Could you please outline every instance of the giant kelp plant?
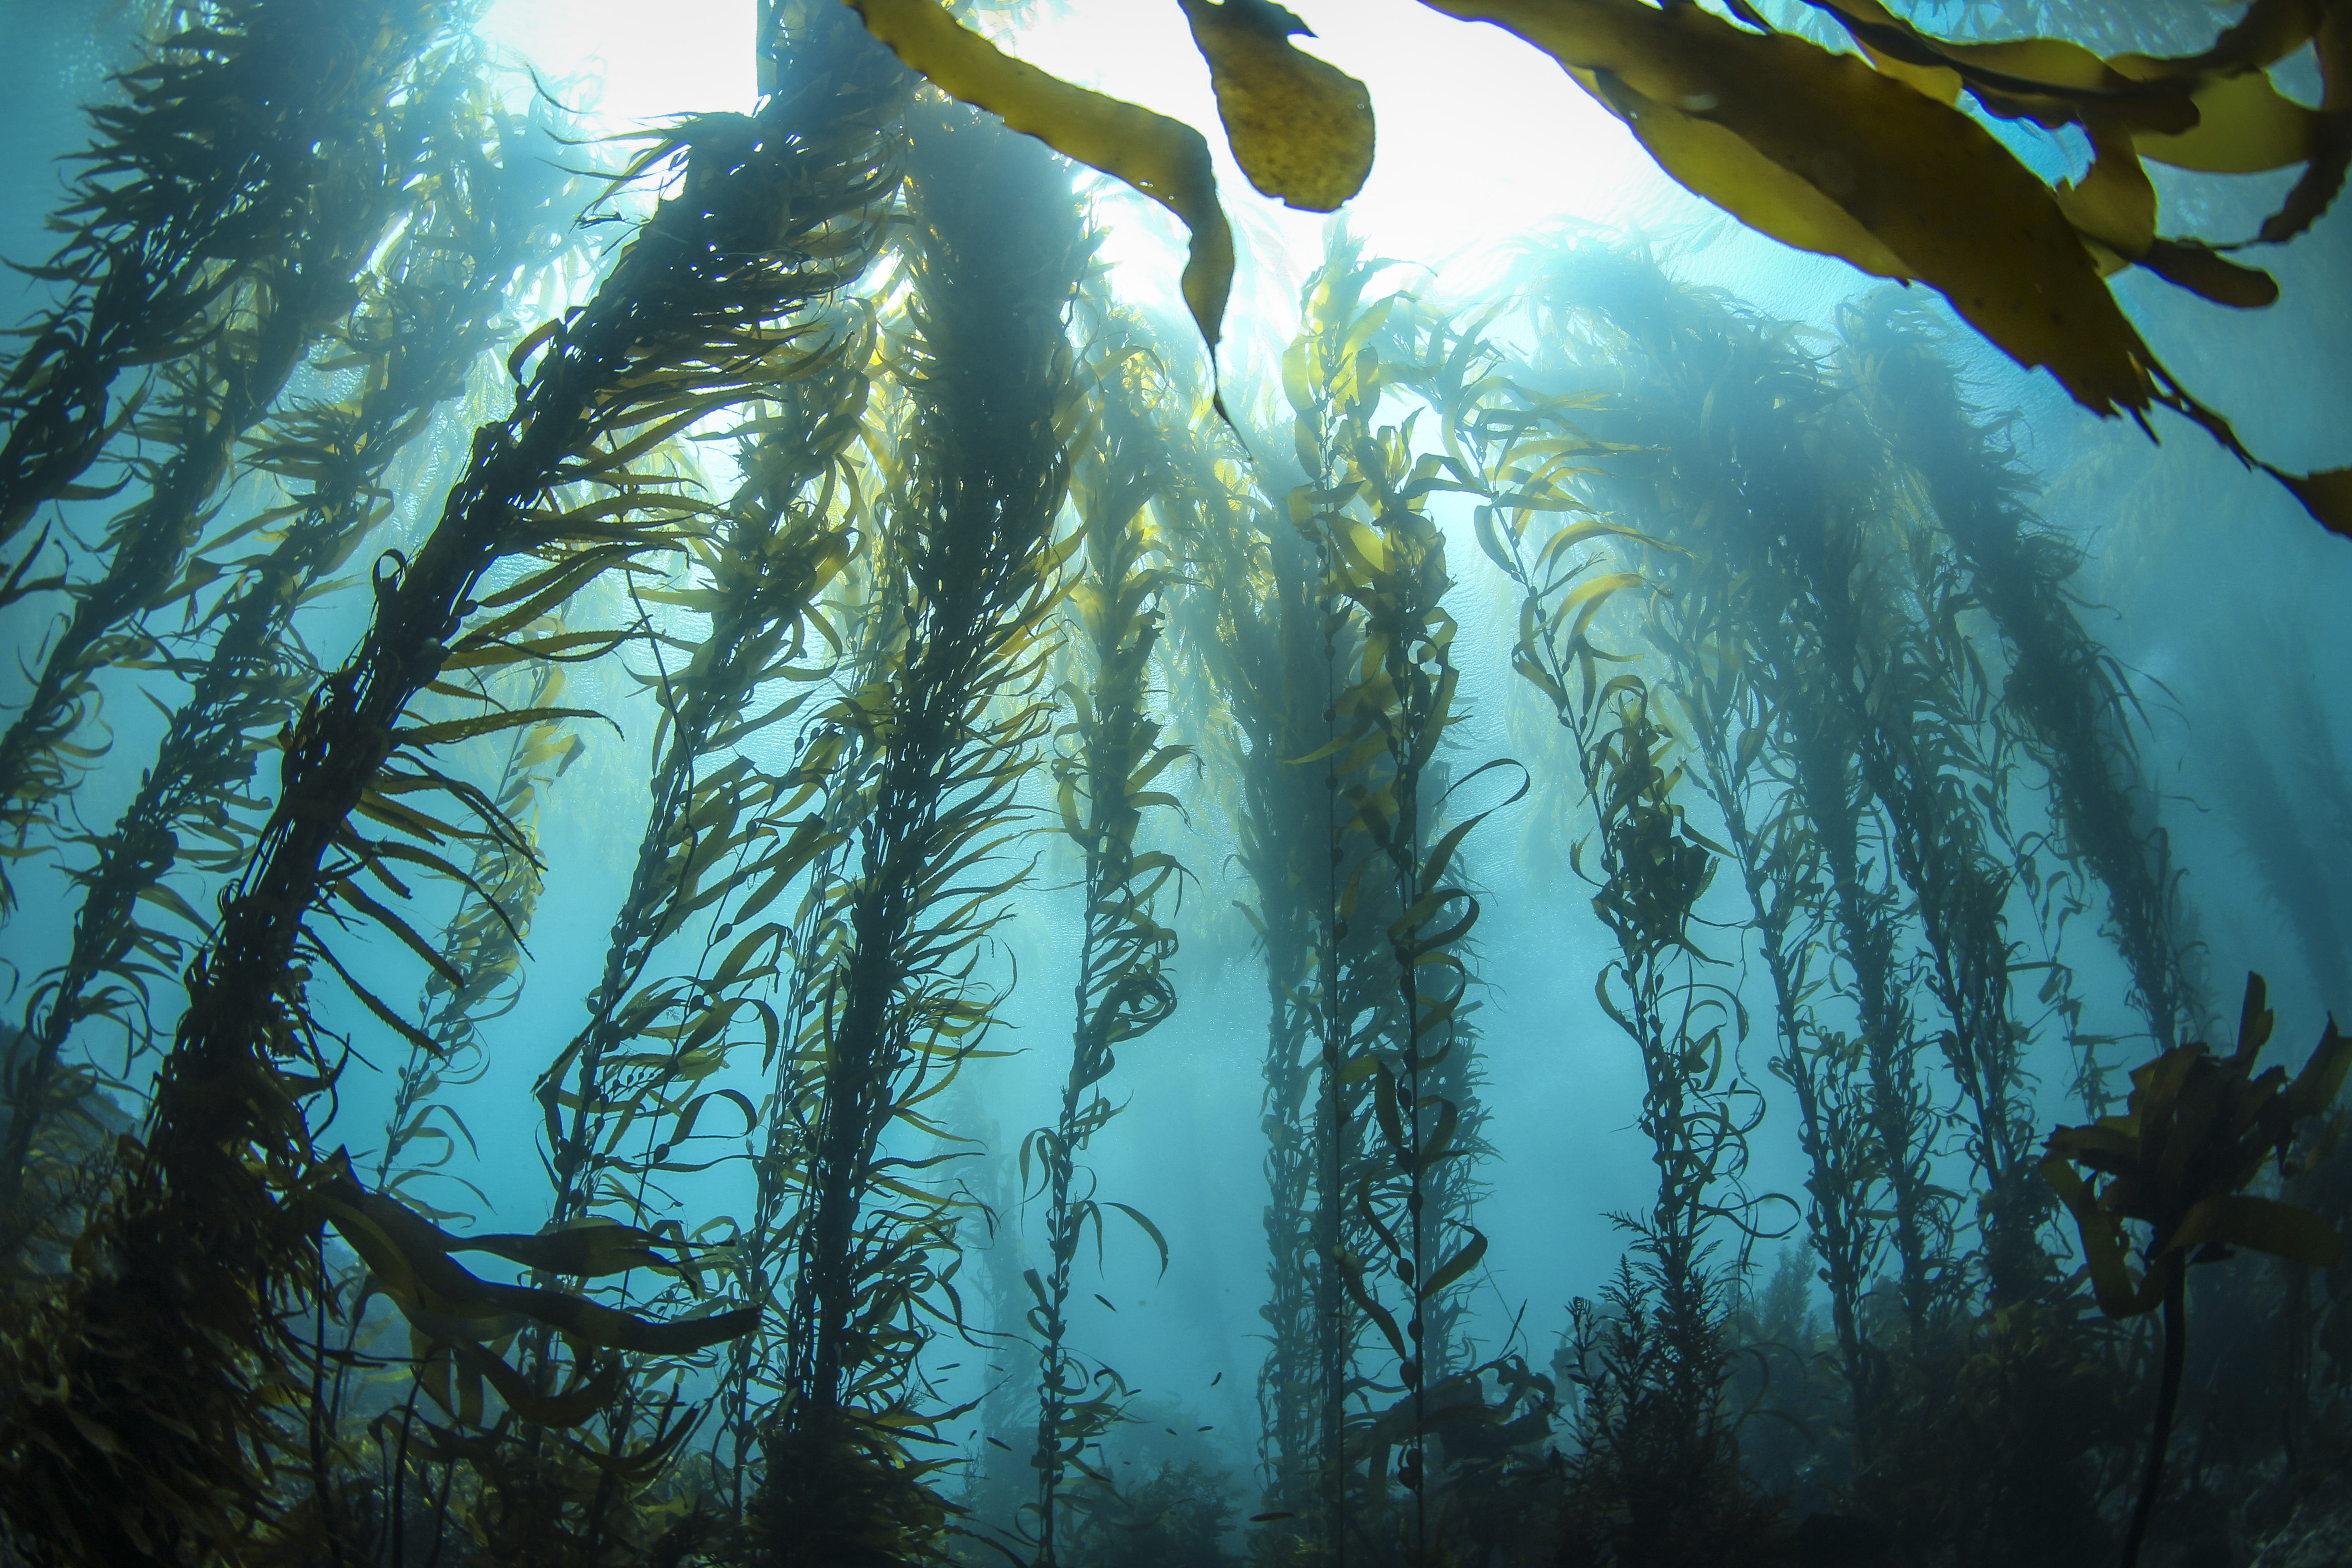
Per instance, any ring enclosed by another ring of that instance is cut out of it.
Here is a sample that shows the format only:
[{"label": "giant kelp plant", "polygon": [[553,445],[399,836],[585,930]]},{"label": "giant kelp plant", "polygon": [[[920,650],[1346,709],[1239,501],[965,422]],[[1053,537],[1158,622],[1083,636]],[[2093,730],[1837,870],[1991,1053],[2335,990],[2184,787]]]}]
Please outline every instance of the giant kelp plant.
[{"label": "giant kelp plant", "polygon": [[[121,17],[142,50],[95,107],[0,387],[0,590],[20,658],[0,725],[1,911],[20,1015],[0,1059],[0,1562],[47,1564],[1340,1565],[2277,1563],[2344,1546],[2352,1415],[2344,1037],[2330,1021],[2296,1070],[2258,1066],[2274,1020],[2260,978],[2218,1050],[2198,912],[2246,918],[2195,862],[2168,715],[2237,688],[2210,669],[2180,697],[2110,650],[2083,586],[2100,545],[2039,510],[2033,420],[1989,408],[1975,332],[2099,411],[2174,409],[2255,459],[2149,353],[2101,280],[2129,265],[2238,309],[2277,289],[2226,248],[2159,237],[2144,158],[2221,174],[2303,167],[2262,243],[2312,228],[2345,174],[2348,15],[2338,0],[2259,0],[2207,50],[2162,58],[2032,38],[1953,43],[1859,0],[1818,7],[1863,52],[1840,56],[1756,9],[1581,0],[1449,5],[1551,55],[1681,181],[1769,235],[1941,290],[1960,317],[1886,289],[1798,324],[1684,275],[1708,253],[1549,229],[1457,299],[1332,223],[1264,364],[1220,338],[1235,251],[1196,132],[1020,64],[1011,19],[912,0],[761,0],[751,41],[758,102],[600,138],[476,40],[481,5],[198,0]],[[2341,981],[2339,697],[2308,664],[2297,682],[2210,721],[2230,753],[2203,770],[2317,986]],[[1264,0],[1180,0],[1240,164],[1265,195],[1333,210],[1370,166],[1370,98]],[[1098,227],[1114,210],[1056,152],[1161,201],[1191,234],[1181,301],[1142,299]],[[2086,165],[2053,185],[2027,174],[1986,120],[2081,133]],[[2343,477],[2270,472],[2343,530]],[[2308,44],[2323,99],[2304,106],[2269,75]],[[1196,1366],[1227,1295],[1249,1321]]]}]

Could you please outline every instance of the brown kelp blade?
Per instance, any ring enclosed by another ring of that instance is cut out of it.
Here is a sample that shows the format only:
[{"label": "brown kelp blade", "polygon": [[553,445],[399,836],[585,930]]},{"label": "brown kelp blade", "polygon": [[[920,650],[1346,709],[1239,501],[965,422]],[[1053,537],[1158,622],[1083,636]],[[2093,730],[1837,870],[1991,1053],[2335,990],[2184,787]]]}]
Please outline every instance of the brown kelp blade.
[{"label": "brown kelp blade", "polygon": [[874,35],[905,63],[952,98],[998,115],[1013,130],[1036,138],[1066,156],[1116,178],[1166,207],[1184,223],[1192,237],[1181,285],[1188,308],[1213,355],[1235,265],[1230,228],[1215,195],[1213,166],[1207,142],[1194,129],[1148,109],[1071,84],[1005,54],[988,39],[959,24],[937,0],[848,0]]},{"label": "brown kelp blade", "polygon": [[1195,43],[1210,67],[1219,110],[1234,157],[1257,190],[1297,209],[1334,212],[1358,193],[1372,166],[1375,139],[1374,113],[1365,84],[1291,44],[1292,34],[1313,34],[1297,16],[1268,0],[1181,0]]},{"label": "brown kelp blade", "polygon": [[1838,257],[1873,275],[1930,283],[1981,333],[2024,366],[2048,368],[2081,404],[2104,416],[2126,411],[2138,418],[2158,402],[2191,418],[2248,464],[2273,474],[2329,529],[2352,532],[2343,484],[2282,474],[2251,456],[2221,416],[2195,400],[2166,372],[2107,290],[2096,258],[2054,194],[1968,114],[1915,85],[1788,34],[1747,32],[1694,5],[1660,9],[1634,0],[1426,0],[1447,16],[1495,24],[1542,49],[1631,128],[1672,178],[1757,229],[1796,247]]}]

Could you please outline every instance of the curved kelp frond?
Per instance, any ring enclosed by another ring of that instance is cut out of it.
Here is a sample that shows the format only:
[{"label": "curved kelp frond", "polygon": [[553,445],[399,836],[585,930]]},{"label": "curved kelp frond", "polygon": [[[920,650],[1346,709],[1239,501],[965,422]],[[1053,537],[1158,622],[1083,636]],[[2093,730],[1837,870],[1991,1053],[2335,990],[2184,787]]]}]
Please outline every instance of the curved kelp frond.
[{"label": "curved kelp frond", "polygon": [[955,1240],[945,1200],[898,1173],[921,1166],[884,1143],[893,1126],[927,1131],[921,1103],[946,1084],[992,1023],[997,997],[972,971],[1023,868],[1002,869],[1021,811],[1013,796],[1051,723],[1044,682],[1065,561],[1080,542],[1054,540],[1083,392],[1063,321],[1087,253],[1064,174],[1037,149],[957,110],[916,126],[910,164],[909,331],[900,358],[911,408],[889,470],[872,565],[887,637],[860,668],[866,679],[823,716],[859,760],[840,775],[858,794],[837,879],[824,889],[836,930],[822,981],[822,1021],[795,1131],[803,1161],[785,1389],[765,1429],[765,1475],[750,1520],[761,1562],[882,1564],[936,1538],[943,1514],[908,1445],[928,1429],[911,1363],[927,1337],[926,1313],[956,1318],[941,1279]]}]

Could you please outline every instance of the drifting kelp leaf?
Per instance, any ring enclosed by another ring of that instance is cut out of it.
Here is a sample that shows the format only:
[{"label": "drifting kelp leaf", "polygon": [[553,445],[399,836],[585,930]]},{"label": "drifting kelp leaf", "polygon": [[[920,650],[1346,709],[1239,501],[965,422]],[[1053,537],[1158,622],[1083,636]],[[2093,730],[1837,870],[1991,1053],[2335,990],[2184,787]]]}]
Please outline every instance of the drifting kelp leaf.
[{"label": "drifting kelp leaf", "polygon": [[1066,156],[1119,180],[1164,206],[1186,225],[1192,239],[1181,284],[1188,308],[1213,356],[1218,344],[1234,264],[1231,232],[1215,194],[1213,167],[1207,143],[1194,129],[1150,110],[1068,83],[1006,55],[982,36],[962,26],[935,0],[851,0],[870,30],[905,62],[950,96],[998,115],[1013,130],[1037,138]]},{"label": "drifting kelp leaf", "polygon": [[2334,1226],[2308,1209],[2256,1195],[2239,1194],[2209,1198],[2189,1212],[2176,1231],[2166,1250],[2186,1250],[2208,1246],[2250,1248],[2319,1269],[2331,1268],[2344,1258],[2344,1242]]},{"label": "drifting kelp leaf", "polygon": [[407,727],[395,732],[402,744],[415,746],[436,746],[556,720],[579,718],[605,719],[604,715],[595,710],[551,707],[510,710],[464,719]]},{"label": "drifting kelp leaf", "polygon": [[[2248,466],[2273,475],[2330,530],[2352,533],[2352,484],[2284,473],[2252,457],[2222,417],[2190,396],[2156,359],[2100,280],[2099,266],[2053,194],[1979,124],[1907,82],[1786,34],[1749,34],[1694,5],[1656,9],[1637,0],[1428,0],[1449,16],[1495,23],[1544,50],[1633,130],[1675,180],[1763,232],[1800,248],[1837,256],[1874,275],[1930,283],[1979,331],[2023,365],[2047,367],[2086,408],[2141,416],[2158,402],[2189,417]],[[2104,114],[2138,96],[2158,104],[2188,89],[2128,82],[2092,95]],[[2211,282],[2223,299],[2251,298],[2260,288],[2249,279],[2214,276],[2183,258],[2182,277]]]},{"label": "drifting kelp leaf", "polygon": [[544,1427],[561,1429],[580,1426],[610,1405],[620,1392],[625,1374],[625,1363],[618,1354],[607,1355],[594,1373],[580,1379],[574,1387],[551,1395],[539,1393],[501,1357],[470,1342],[460,1341],[450,1347],[462,1363],[489,1383],[510,1410],[524,1420]]},{"label": "drifting kelp leaf", "polygon": [[1435,1269],[1418,1290],[1423,1300],[1433,1297],[1475,1268],[1485,1257],[1488,1247],[1487,1238],[1475,1227],[1465,1226],[1473,1238]]},{"label": "drifting kelp leaf", "polygon": [[1971,323],[2025,366],[2048,366],[2077,399],[2098,413],[2146,409],[2151,398],[2146,349],[2105,288],[2051,193],[1980,125],[1864,64],[1789,35],[1751,35],[1693,5],[1660,10],[1633,0],[1436,0],[1450,16],[1502,26],[1549,54],[1630,126],[1677,181],[1766,233],[1801,248],[1839,256],[1873,275],[1931,282]]},{"label": "drifting kelp leaf", "polygon": [[463,984],[463,977],[454,965],[394,912],[361,889],[348,878],[332,884],[335,895],[385,929],[451,984]]},{"label": "drifting kelp leaf", "polygon": [[[2215,1058],[2202,1043],[2176,1047],[2134,1071],[2126,1114],[2052,1132],[2042,1170],[2077,1220],[2105,1311],[2120,1318],[2153,1310],[2177,1285],[2191,1249],[2207,1245],[2252,1247],[2326,1268],[2341,1254],[2341,1241],[2325,1220],[2289,1205],[2242,1194],[2267,1155],[2283,1155],[2297,1127],[2332,1103],[2352,1067],[2352,1040],[2329,1023],[2309,1062],[2291,1085],[2277,1068],[2255,1077],[2252,1065],[2270,1027],[2261,977],[2250,976],[2238,1047],[2229,1058]],[[2141,1220],[2152,1227],[2146,1279],[2136,1282],[2119,1259],[2121,1221]],[[2073,1172],[2076,1163],[2107,1177],[2095,1188]]]},{"label": "drifting kelp leaf", "polygon": [[1292,45],[1292,35],[1314,36],[1298,17],[1272,0],[1181,0],[1195,43],[1209,64],[1221,117],[1236,160],[1260,192],[1305,211],[1333,212],[1359,192],[1373,163],[1375,134],[1373,109],[1363,83]]},{"label": "drifting kelp leaf", "polygon": [[652,1250],[664,1240],[653,1232],[609,1221],[592,1221],[561,1231],[532,1236],[490,1235],[451,1240],[446,1248],[450,1252],[483,1251],[548,1273],[589,1276],[625,1272],[641,1267],[667,1270],[677,1267],[677,1258]]},{"label": "drifting kelp leaf", "polygon": [[[2140,267],[2213,302],[2242,309],[2262,309],[2275,303],[2280,294],[2278,284],[2270,273],[2237,262],[2201,244],[2158,237],[2132,258]],[[2280,479],[2315,516],[2329,516],[2328,503],[2305,499],[2300,488],[2328,478],[2324,474],[2308,479],[2286,475]],[[2338,502],[2336,512],[2346,510]]]}]

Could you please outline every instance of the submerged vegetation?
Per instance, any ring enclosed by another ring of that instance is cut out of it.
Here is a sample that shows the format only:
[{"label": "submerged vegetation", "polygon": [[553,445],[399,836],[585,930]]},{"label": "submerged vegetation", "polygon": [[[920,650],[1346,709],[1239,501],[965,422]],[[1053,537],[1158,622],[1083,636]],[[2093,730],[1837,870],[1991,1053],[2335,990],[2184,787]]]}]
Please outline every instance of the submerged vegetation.
[{"label": "submerged vegetation", "polygon": [[[1196,133],[1018,66],[928,0],[773,0],[758,7],[756,106],[596,141],[476,43],[473,0],[207,0],[155,8],[73,174],[0,387],[0,589],[21,661],[0,736],[0,910],[17,1015],[0,1047],[0,1563],[385,1565],[1538,1565],[2243,1563],[2352,1528],[2327,1500],[2352,1474],[2350,1041],[2330,1021],[2295,1069],[2257,1067],[2274,1019],[2259,976],[2223,1039],[2161,752],[2169,690],[2103,643],[2087,542],[2037,512],[2039,480],[1946,312],[1886,288],[1805,327],[1685,279],[1658,249],[1580,230],[1532,237],[1486,289],[1451,300],[1331,224],[1279,360],[1215,359],[1233,254]],[[1476,8],[1552,53],[1681,179],[1769,233],[1943,289],[1972,328],[2098,410],[2175,407],[2253,460],[2146,350],[2099,279],[2131,264],[2238,307],[2270,281],[2217,248],[2158,237],[2142,156],[2222,173],[2304,166],[2263,243],[2314,224],[2346,168],[2344,8],[2265,0],[2197,58],[1934,40],[1869,5],[1828,6],[1869,59],[1833,56],[1752,12],[1567,0]],[[1183,0],[1242,165],[1267,195],[1336,208],[1370,165],[1369,101],[1263,0]],[[2214,777],[2315,986],[2343,983],[2335,695],[2309,678],[2274,700],[2297,731],[2273,757],[2242,713]],[[1058,148],[1173,206],[1193,234],[1182,312],[1134,300]],[[1508,1132],[1572,1125],[1554,1098],[1603,1101],[1643,1167],[1610,1194],[1533,1190]],[[1952,106],[1964,89],[1991,115],[2083,132],[2095,162],[2053,190]],[[1205,1319],[1238,1293],[1255,1336],[1177,1394],[1161,1287]],[[1603,1216],[1576,1300],[1521,1300],[1507,1270]],[[1871,167],[1793,166],[1766,121],[1771,91]],[[1946,213],[1860,198],[1959,147]],[[2063,253],[2027,261],[1962,232],[2005,202]],[[2265,72],[2313,39],[2326,101],[2290,105]],[[2017,303],[2027,271],[2090,313],[2044,331]],[[1576,1004],[1513,1011],[1503,977],[1539,973]],[[2278,476],[2342,529],[2342,475]],[[1210,1080],[1243,1083],[1256,1120],[1206,1126]],[[1248,1189],[1256,1227],[1202,1219],[1217,1181]]]}]

